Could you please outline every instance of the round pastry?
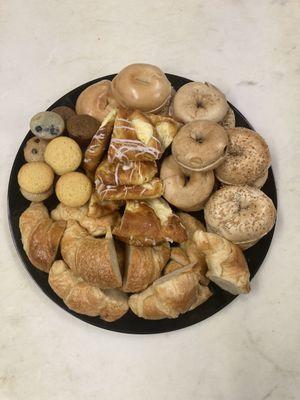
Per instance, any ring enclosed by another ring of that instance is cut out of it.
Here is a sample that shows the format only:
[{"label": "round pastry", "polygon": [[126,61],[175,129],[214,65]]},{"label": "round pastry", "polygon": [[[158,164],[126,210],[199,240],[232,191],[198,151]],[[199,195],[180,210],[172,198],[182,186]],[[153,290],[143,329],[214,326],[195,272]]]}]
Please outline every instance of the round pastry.
[{"label": "round pastry", "polygon": [[228,128],[234,128],[235,126],[235,115],[233,110],[229,107],[227,112],[225,116],[219,123],[222,126],[227,129]]},{"label": "round pastry", "polygon": [[126,108],[134,109],[138,109],[145,112],[159,112],[170,101],[171,95],[171,84],[164,73],[157,67],[153,65],[139,63],[141,64],[133,64],[129,65],[119,72],[119,74],[112,80],[112,92],[115,98],[120,105]]},{"label": "round pastry", "polygon": [[28,200],[32,202],[41,202],[45,200],[52,195],[53,191],[53,186],[51,186],[47,191],[39,193],[31,193],[25,190],[20,187],[20,190],[23,196],[24,197]]},{"label": "round pastry", "polygon": [[67,206],[74,207],[79,207],[84,205],[90,199],[92,191],[92,186],[91,182],[85,174],[78,172],[69,172],[60,177],[57,182],[55,189],[56,195],[60,202]]},{"label": "round pastry", "polygon": [[111,89],[111,82],[108,80],[102,80],[86,88],[79,96],[76,102],[76,113],[81,115],[82,114],[89,115],[95,118],[101,123],[111,110],[118,107],[118,105],[112,94]]},{"label": "round pastry", "polygon": [[222,236],[228,240],[238,245],[244,249],[250,247],[271,230],[274,225],[276,217],[276,210],[271,199],[259,189],[248,186],[225,186],[214,193],[207,202],[204,209],[204,215],[208,231],[216,233]]},{"label": "round pastry", "polygon": [[62,117],[65,123],[66,124],[69,118],[75,115],[76,115],[75,111],[71,108],[67,106],[60,106],[53,108],[51,111],[56,113]]},{"label": "round pastry", "polygon": [[184,171],[185,175],[179,165],[175,161],[172,155],[168,157],[165,158],[161,166],[160,177],[162,179],[164,186],[164,198],[171,204],[185,211],[197,211],[203,208],[205,203],[208,199],[214,187],[214,174],[212,171],[202,172]]},{"label": "round pastry", "polygon": [[208,83],[195,82],[191,82],[182,86],[177,92],[174,98],[173,108],[174,116],[183,122],[186,123],[196,120],[209,120],[217,123],[223,119],[228,111],[228,104],[223,93],[219,91],[216,87]]},{"label": "round pastry", "polygon": [[23,165],[20,169],[18,173],[18,183],[21,188],[26,191],[34,194],[39,193],[45,192],[49,190],[53,183],[54,175],[53,171],[49,165],[44,162],[37,161],[35,162],[30,162]]},{"label": "round pastry", "polygon": [[59,137],[52,140],[47,146],[45,151],[44,156],[46,163],[50,165],[53,169],[57,175],[62,175],[69,172],[74,171],[78,168],[81,162],[82,157],[82,153],[80,148],[78,144],[72,139],[67,137]]},{"label": "round pastry", "polygon": [[67,129],[69,136],[75,140],[80,146],[85,146],[89,144],[92,138],[97,131],[100,125],[99,121],[89,115],[74,115],[68,119],[67,124]]},{"label": "round pastry", "polygon": [[44,139],[40,139],[36,137],[32,137],[27,141],[25,146],[24,149],[24,157],[26,162],[40,161],[44,161],[44,154],[46,147],[49,142],[48,141]]},{"label": "round pastry", "polygon": [[64,130],[65,126],[64,120],[61,116],[54,112],[50,111],[45,111],[37,114],[33,116],[30,122],[30,128],[33,134],[38,137],[43,139],[50,140],[62,134]]},{"label": "round pastry", "polygon": [[183,167],[192,171],[207,171],[215,168],[222,163],[226,155],[228,141],[228,137],[225,129],[218,124],[210,121],[200,120],[188,123],[181,128],[175,137],[172,144],[172,153],[177,163]]},{"label": "round pastry", "polygon": [[227,130],[229,140],[228,145],[227,156],[225,160],[215,171],[217,179],[225,184],[240,185],[253,185],[256,180],[264,175],[270,164],[271,158],[268,146],[262,137],[257,133],[249,129],[243,128],[233,128]]}]

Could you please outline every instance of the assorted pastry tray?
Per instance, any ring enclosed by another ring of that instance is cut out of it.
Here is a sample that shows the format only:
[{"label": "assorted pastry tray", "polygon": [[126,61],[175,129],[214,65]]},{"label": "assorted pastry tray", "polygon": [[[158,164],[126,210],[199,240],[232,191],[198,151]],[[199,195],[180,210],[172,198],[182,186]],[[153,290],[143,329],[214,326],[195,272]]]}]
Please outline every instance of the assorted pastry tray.
[{"label": "assorted pastry tray", "polygon": [[277,199],[269,149],[261,134],[257,133],[238,110],[228,102],[222,91],[210,83],[192,82],[185,78],[163,73],[158,67],[146,64],[132,64],[115,75],[100,78],[76,88],[48,108],[32,117],[29,131],[18,151],[11,173],[8,191],[9,221],[14,242],[25,267],[42,290],[66,311],[87,322],[106,329],[130,333],[157,333],[179,329],[196,323],[214,314],[232,301],[236,295],[250,293],[250,281],[264,260],[272,239],[276,217]]}]

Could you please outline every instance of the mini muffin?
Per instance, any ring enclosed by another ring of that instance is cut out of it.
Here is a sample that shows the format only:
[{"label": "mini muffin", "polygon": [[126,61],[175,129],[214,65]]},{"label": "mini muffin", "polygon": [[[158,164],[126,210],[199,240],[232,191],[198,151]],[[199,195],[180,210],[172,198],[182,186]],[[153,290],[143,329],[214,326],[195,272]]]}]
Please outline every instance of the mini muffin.
[{"label": "mini muffin", "polygon": [[67,106],[59,106],[52,109],[51,112],[54,112],[62,117],[65,123],[66,124],[69,118],[70,118],[75,115],[76,115],[75,111],[71,108]]},{"label": "mini muffin", "polygon": [[79,166],[81,162],[82,157],[82,153],[80,148],[78,144],[72,139],[67,137],[59,137],[54,139],[47,145],[44,156],[46,163],[52,167],[56,174],[61,175],[70,172],[75,171]]},{"label": "mini muffin", "polygon": [[39,138],[45,139],[47,140],[51,140],[62,134],[65,128],[65,124],[63,118],[59,115],[57,113],[48,111],[44,111],[37,114],[33,116],[30,122],[30,128],[33,134]]},{"label": "mini muffin", "polygon": [[38,193],[31,193],[25,190],[20,187],[20,190],[23,196],[24,197],[28,200],[32,202],[41,202],[45,200],[52,195],[53,191],[53,186],[51,186],[50,189],[44,192]]},{"label": "mini muffin", "polygon": [[44,139],[40,139],[36,137],[33,137],[27,141],[25,146],[24,149],[24,157],[26,161],[27,162],[40,161],[44,161],[44,154],[48,141]]},{"label": "mini muffin", "polygon": [[38,161],[36,162],[30,162],[23,165],[20,169],[18,173],[18,182],[20,187],[27,192],[34,193],[34,194],[41,193],[48,191],[52,185],[54,179],[54,175],[53,171],[50,166],[43,162]]},{"label": "mini muffin", "polygon": [[92,186],[91,182],[85,174],[78,172],[70,172],[60,177],[56,185],[55,192],[56,190],[56,195],[60,202],[66,205],[72,207],[79,207],[85,204],[90,199],[92,191]]},{"label": "mini muffin", "polygon": [[67,129],[69,136],[75,140],[79,145],[83,146],[87,146],[90,142],[92,138],[97,131],[100,126],[100,122],[94,118],[88,115],[75,115],[68,119],[67,124]]}]

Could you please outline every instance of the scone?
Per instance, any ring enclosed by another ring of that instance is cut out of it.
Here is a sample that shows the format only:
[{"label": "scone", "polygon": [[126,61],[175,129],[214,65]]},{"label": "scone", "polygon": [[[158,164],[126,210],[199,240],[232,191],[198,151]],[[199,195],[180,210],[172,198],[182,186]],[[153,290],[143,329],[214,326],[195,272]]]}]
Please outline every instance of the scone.
[{"label": "scone", "polygon": [[53,183],[54,175],[53,171],[50,166],[43,162],[37,161],[39,162],[32,162],[24,164],[20,169],[18,173],[18,183],[21,188],[26,191],[32,193],[40,193],[45,192],[50,189]]},{"label": "scone", "polygon": [[24,149],[24,157],[26,162],[40,161],[44,161],[44,154],[46,147],[49,142],[47,140],[38,138],[37,137],[33,137],[27,141],[25,146]]},{"label": "scone", "polygon": [[90,181],[87,176],[82,173],[78,172],[70,172],[60,177],[56,185],[55,192],[56,190],[56,195],[60,202],[68,206],[73,207],[79,207],[83,205],[90,199],[92,191],[92,185]]},{"label": "scone", "polygon": [[57,175],[62,175],[76,170],[79,166],[81,162],[82,157],[82,153],[80,148],[78,144],[72,139],[67,137],[59,137],[54,139],[47,145],[44,156],[46,163],[50,165],[53,169]]}]

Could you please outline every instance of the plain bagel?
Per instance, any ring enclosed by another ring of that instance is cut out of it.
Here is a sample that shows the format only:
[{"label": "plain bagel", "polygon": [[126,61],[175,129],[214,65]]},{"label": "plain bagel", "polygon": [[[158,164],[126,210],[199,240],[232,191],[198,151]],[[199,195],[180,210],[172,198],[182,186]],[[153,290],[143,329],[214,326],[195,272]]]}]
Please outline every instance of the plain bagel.
[{"label": "plain bagel", "polygon": [[271,159],[268,146],[262,137],[257,133],[249,129],[240,127],[238,128],[227,129],[229,142],[228,143],[228,153],[226,158],[222,164],[215,171],[217,179],[225,184],[240,185],[254,185],[255,181],[264,175],[270,165]]},{"label": "plain bagel", "polygon": [[164,198],[171,204],[185,211],[197,211],[203,208],[205,203],[208,199],[214,187],[214,175],[212,171],[204,172],[199,172],[185,171],[185,175],[172,156],[170,156],[165,158],[161,166],[160,177],[164,185]]},{"label": "plain bagel", "polygon": [[119,72],[112,82],[112,92],[119,104],[126,108],[133,109],[137,109],[144,112],[158,112],[164,108],[170,100],[171,96],[171,84],[161,69],[153,65],[140,63],[129,65]]},{"label": "plain bagel", "polygon": [[111,91],[111,82],[108,80],[101,80],[101,81],[91,85],[86,88],[79,96],[76,102],[76,113],[89,115],[102,122],[104,118],[108,115],[111,110],[118,107],[118,104],[114,98]]},{"label": "plain bagel", "polygon": [[181,128],[175,137],[172,144],[172,153],[177,163],[181,166],[192,171],[207,171],[215,168],[222,163],[226,155],[227,150],[228,138],[226,131],[223,127],[216,123],[210,121],[201,120],[188,123]]},{"label": "plain bagel", "polygon": [[186,123],[196,120],[207,120],[215,122],[220,122],[225,117],[229,107],[225,95],[214,86],[208,83],[196,82],[191,82],[182,86],[177,92],[174,98],[173,108],[174,116],[183,122]]},{"label": "plain bagel", "polygon": [[207,202],[204,209],[204,215],[208,232],[216,233],[244,249],[250,247],[269,232],[275,224],[276,214],[276,210],[271,199],[259,189],[248,186],[225,186],[214,193]]}]

